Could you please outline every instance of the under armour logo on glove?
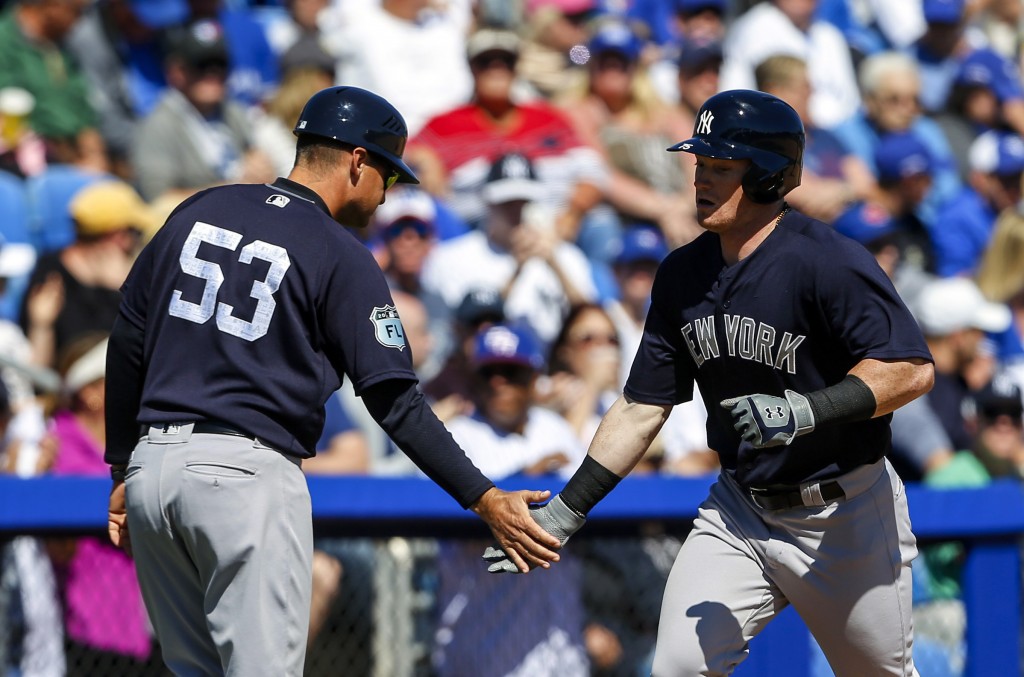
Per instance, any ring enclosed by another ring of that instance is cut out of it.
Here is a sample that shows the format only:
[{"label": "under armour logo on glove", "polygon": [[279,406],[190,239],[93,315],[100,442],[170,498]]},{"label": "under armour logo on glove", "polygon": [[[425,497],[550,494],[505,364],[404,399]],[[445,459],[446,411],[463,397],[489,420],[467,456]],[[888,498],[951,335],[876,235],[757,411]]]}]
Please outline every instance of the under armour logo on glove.
[{"label": "under armour logo on glove", "polygon": [[763,394],[756,394],[723,400],[720,405],[731,413],[734,427],[744,440],[757,448],[761,448],[788,445],[798,436],[814,431],[814,416],[807,398],[791,390],[786,390],[784,398]]}]

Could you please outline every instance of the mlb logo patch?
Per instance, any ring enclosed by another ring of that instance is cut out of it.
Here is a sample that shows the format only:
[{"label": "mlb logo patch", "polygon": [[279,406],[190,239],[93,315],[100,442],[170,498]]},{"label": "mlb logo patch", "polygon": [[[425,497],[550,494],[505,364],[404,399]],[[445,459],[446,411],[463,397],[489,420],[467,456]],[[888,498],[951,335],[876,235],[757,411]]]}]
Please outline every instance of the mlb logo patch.
[{"label": "mlb logo patch", "polygon": [[406,347],[404,332],[398,312],[393,305],[386,305],[382,307],[374,307],[369,318],[375,327],[375,337],[380,344],[386,347],[395,348],[401,351]]},{"label": "mlb logo patch", "polygon": [[276,194],[267,198],[266,203],[267,204],[282,208],[286,206],[290,202],[290,198],[280,194]]}]

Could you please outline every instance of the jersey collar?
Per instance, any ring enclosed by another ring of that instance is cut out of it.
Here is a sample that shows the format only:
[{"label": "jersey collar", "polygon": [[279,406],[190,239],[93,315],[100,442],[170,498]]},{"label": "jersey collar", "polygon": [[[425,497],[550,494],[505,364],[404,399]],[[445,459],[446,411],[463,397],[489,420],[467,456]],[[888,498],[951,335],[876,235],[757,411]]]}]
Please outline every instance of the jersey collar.
[{"label": "jersey collar", "polygon": [[313,203],[330,216],[330,210],[322,198],[314,191],[304,185],[286,178],[280,177],[273,184],[268,184],[274,188],[282,191],[288,193],[293,196]]}]

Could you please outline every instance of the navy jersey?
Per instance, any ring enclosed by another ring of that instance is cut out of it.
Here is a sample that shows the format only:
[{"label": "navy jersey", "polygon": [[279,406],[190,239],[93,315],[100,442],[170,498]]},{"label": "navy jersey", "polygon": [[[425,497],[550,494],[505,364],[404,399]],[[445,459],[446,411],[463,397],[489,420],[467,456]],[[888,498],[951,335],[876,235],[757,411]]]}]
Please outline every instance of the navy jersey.
[{"label": "navy jersey", "polygon": [[877,461],[889,449],[889,416],[859,422],[828,425],[795,439],[790,446],[758,450],[740,439],[728,412],[719,405],[723,399],[757,393],[782,396],[787,388],[805,394],[840,382],[854,365],[866,358],[885,359],[931,358],[918,325],[875,260],[861,245],[835,232],[830,226],[791,211],[751,255],[733,265],[725,265],[718,235],[708,232],[668,256],[658,270],[642,341],[624,391],[633,400],[656,404],[674,404],[691,399],[696,381],[708,411],[708,445],[719,453],[723,468],[734,471],[738,482],[747,486],[790,484],[840,475],[861,464]]},{"label": "navy jersey", "polygon": [[122,317],[144,332],[144,373],[139,423],[208,419],[229,423],[286,453],[303,457],[312,456],[324,422],[324,403],[348,375],[357,395],[370,385],[389,379],[416,379],[398,315],[382,273],[369,251],[349,232],[333,220],[319,195],[300,185],[282,178],[273,185],[232,185],[203,191],[181,205],[140,255],[123,288]]}]

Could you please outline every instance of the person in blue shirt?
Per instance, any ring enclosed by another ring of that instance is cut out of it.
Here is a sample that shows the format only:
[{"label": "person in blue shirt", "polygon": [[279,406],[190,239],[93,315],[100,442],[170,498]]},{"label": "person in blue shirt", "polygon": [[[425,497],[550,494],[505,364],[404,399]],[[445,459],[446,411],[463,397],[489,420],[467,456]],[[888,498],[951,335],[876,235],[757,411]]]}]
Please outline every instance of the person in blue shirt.
[{"label": "person in blue shirt", "polygon": [[973,275],[991,240],[992,230],[1000,212],[1017,204],[1021,198],[1021,181],[1024,174],[1024,139],[1013,133],[990,131],[979,136],[970,149],[968,160],[971,169],[970,184],[944,206],[939,220],[933,224],[930,232],[935,255],[936,273],[942,276]]}]

